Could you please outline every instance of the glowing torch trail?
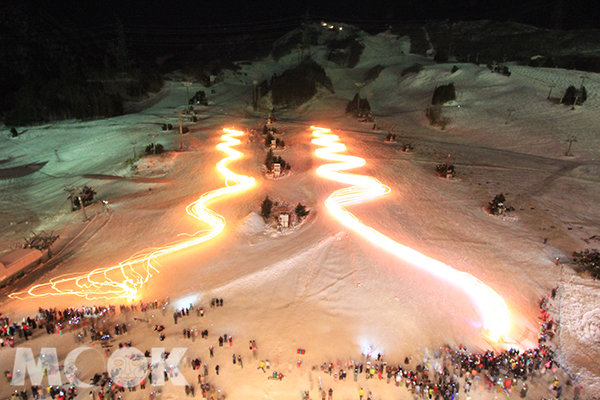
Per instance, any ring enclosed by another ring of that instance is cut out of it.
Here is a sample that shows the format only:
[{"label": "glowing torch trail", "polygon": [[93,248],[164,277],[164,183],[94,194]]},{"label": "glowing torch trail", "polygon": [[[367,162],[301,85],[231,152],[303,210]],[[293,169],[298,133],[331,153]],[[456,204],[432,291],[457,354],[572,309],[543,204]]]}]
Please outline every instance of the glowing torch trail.
[{"label": "glowing torch trail", "polygon": [[[236,174],[229,170],[226,165],[231,161],[242,157],[243,153],[229,147],[241,143],[233,137],[243,135],[243,132],[230,129],[223,129],[227,133],[221,136],[222,142],[216,147],[228,155],[216,164],[218,170],[226,179],[227,186],[203,194],[199,199],[187,206],[186,210],[189,215],[208,224],[210,228],[198,236],[194,235],[192,239],[171,244],[166,246],[136,254],[115,266],[95,269],[90,274],[75,276],[60,276],[47,283],[36,285],[24,292],[12,293],[9,297],[22,299],[26,298],[65,295],[76,295],[87,299],[110,298],[119,298],[134,299],[138,291],[160,267],[159,257],[203,243],[213,238],[222,232],[226,223],[224,217],[206,207],[207,203],[220,197],[248,190],[255,184],[255,178]],[[236,185],[228,186],[229,181],[233,181]]]},{"label": "glowing torch trail", "polygon": [[325,178],[348,184],[352,186],[338,190],[331,194],[325,202],[327,209],[342,223],[374,244],[395,255],[399,258],[438,277],[460,288],[473,300],[483,321],[483,327],[488,332],[490,340],[497,341],[508,332],[510,325],[510,314],[504,301],[496,292],[487,286],[481,281],[468,273],[456,270],[448,265],[428,257],[389,238],[371,227],[365,225],[344,207],[348,205],[359,203],[382,196],[390,192],[390,188],[373,177],[340,172],[359,167],[365,164],[365,160],[354,156],[335,154],[346,150],[345,144],[338,143],[339,137],[329,133],[330,129],[311,127],[314,136],[313,143],[323,147],[314,151],[318,157],[328,160],[337,161],[337,163],[323,165],[317,168],[317,173]]}]

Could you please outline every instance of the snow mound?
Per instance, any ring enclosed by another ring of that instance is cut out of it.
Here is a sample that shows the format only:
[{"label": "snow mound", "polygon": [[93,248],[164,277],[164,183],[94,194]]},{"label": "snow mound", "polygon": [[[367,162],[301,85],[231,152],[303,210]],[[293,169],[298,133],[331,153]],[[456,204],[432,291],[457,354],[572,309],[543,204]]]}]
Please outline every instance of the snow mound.
[{"label": "snow mound", "polygon": [[388,65],[397,63],[410,53],[411,45],[409,36],[400,37],[387,31],[373,36],[364,37],[362,41],[365,46],[361,57],[360,66],[367,66],[374,65],[378,63],[383,63],[383,65]]},{"label": "snow mound", "polygon": [[581,319],[581,324],[578,330],[580,339],[584,342],[590,345],[598,345],[600,342],[600,310],[596,309],[585,313]]},{"label": "snow mound", "polygon": [[251,235],[256,235],[263,232],[265,229],[265,223],[262,217],[255,212],[252,212],[243,220],[240,226],[240,233]]}]

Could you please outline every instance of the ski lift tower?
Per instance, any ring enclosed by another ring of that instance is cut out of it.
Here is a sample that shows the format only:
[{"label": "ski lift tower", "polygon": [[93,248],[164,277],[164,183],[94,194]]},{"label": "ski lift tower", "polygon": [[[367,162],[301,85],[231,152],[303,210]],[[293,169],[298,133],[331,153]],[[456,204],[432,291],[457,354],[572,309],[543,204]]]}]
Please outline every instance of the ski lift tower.
[{"label": "ski lift tower", "polygon": [[189,89],[192,85],[194,83],[187,81],[183,81],[182,83],[185,88],[186,86],[186,108],[189,112],[190,107],[189,102]]}]

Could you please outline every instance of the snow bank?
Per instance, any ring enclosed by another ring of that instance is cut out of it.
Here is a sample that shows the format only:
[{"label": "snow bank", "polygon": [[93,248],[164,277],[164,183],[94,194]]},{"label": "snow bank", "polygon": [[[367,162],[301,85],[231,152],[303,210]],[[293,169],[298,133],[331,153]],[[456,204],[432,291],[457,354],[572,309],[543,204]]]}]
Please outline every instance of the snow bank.
[{"label": "snow bank", "polygon": [[243,220],[238,229],[238,233],[245,235],[250,236],[256,235],[264,232],[266,225],[263,218],[255,212],[252,212]]}]

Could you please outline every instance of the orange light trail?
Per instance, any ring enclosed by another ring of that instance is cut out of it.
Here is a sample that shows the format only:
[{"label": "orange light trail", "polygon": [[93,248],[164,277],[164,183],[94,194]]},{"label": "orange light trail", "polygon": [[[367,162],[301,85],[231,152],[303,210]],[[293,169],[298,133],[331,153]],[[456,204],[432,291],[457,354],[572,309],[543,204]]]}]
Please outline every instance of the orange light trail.
[{"label": "orange light trail", "polygon": [[390,192],[390,188],[373,177],[340,172],[365,165],[365,160],[354,156],[335,154],[346,150],[346,145],[338,143],[339,137],[329,133],[330,129],[311,127],[314,138],[311,143],[324,147],[315,150],[317,157],[338,162],[331,164],[325,164],[316,169],[318,174],[328,179],[344,183],[352,186],[337,190],[330,195],[324,203],[333,216],[346,226],[367,239],[372,243],[393,254],[399,258],[444,280],[458,287],[466,293],[474,302],[483,321],[483,327],[486,331],[490,340],[496,342],[503,336],[507,334],[510,327],[510,313],[503,299],[492,289],[475,277],[465,272],[459,271],[441,262],[426,256],[410,248],[398,243],[374,229],[364,224],[344,207],[380,197]]},{"label": "orange light trail", "polygon": [[[215,147],[228,155],[217,163],[216,167],[226,180],[226,186],[203,194],[200,198],[187,206],[186,212],[193,217],[208,224],[211,227],[199,236],[194,235],[192,239],[185,241],[173,243],[156,249],[148,250],[136,254],[115,266],[96,269],[87,274],[74,276],[65,275],[52,279],[50,282],[33,286],[29,290],[10,294],[10,298],[23,299],[37,297],[73,295],[89,299],[111,299],[115,298],[134,299],[140,289],[148,280],[154,272],[159,273],[160,262],[158,258],[205,242],[219,235],[223,230],[226,224],[225,218],[206,207],[207,203],[222,196],[235,194],[249,189],[256,183],[253,177],[236,174],[226,167],[229,162],[242,157],[243,153],[229,147],[242,143],[234,137],[243,135],[243,132],[231,129],[224,129],[225,133],[220,138],[224,141]],[[234,181],[235,185],[229,186],[229,181]]]}]

